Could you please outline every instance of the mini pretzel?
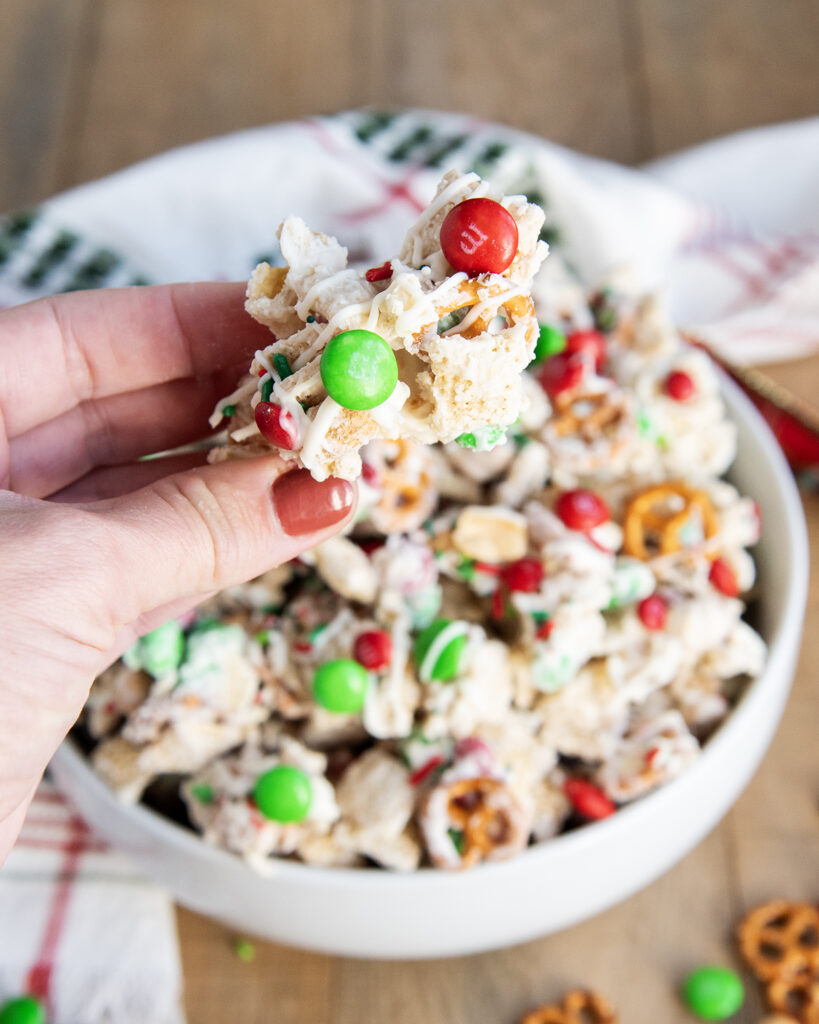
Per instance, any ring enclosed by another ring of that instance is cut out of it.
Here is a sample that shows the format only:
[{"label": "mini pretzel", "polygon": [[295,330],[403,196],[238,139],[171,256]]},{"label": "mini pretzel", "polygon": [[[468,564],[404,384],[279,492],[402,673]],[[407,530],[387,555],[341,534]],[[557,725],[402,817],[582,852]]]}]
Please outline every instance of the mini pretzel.
[{"label": "mini pretzel", "polygon": [[805,972],[789,978],[778,978],[769,982],[766,988],[766,996],[769,1007],[778,1013],[782,1013],[803,1024],[819,1024],[819,976],[815,973]]},{"label": "mini pretzel", "polygon": [[476,777],[456,781],[448,789],[447,807],[449,818],[464,835],[464,844],[461,856],[461,866],[469,867],[513,842],[520,829],[520,815],[517,803],[505,784],[498,780],[487,777]]},{"label": "mini pretzel", "polygon": [[[417,444],[404,440],[389,442],[396,447],[396,454],[384,460],[380,472],[381,496],[369,515],[375,527],[384,534],[407,532],[418,527],[431,513],[437,501],[437,492],[433,485],[430,460]],[[412,460],[421,461],[421,466],[411,467]]]},{"label": "mini pretzel", "polygon": [[[577,433],[585,440],[589,442],[596,440],[605,429],[620,421],[624,413],[622,402],[613,401],[611,391],[577,395],[561,394],[554,399],[556,414],[550,424],[551,430],[559,437]],[[577,411],[582,404],[591,405],[591,412]]]},{"label": "mini pretzel", "polygon": [[778,900],[760,906],[747,915],[738,927],[738,937],[741,954],[758,979],[764,981],[775,981],[791,979],[806,972],[819,973],[819,910],[812,905]]},{"label": "mini pretzel", "polygon": [[[512,325],[527,317],[534,317],[534,304],[529,296],[521,294],[502,299],[503,295],[509,290],[510,282],[505,279],[498,279],[488,282],[477,277],[460,282],[449,298],[435,306],[438,319],[457,310],[480,303],[489,303],[487,312],[475,319],[461,334],[466,338],[473,338],[486,331],[501,307],[510,315]],[[431,321],[414,335],[417,339],[433,326]]]},{"label": "mini pretzel", "polygon": [[549,1005],[540,1007],[526,1015],[520,1024],[618,1024],[619,1019],[617,1013],[606,999],[598,994],[589,991],[573,990],[566,994],[560,1005]]},{"label": "mini pretzel", "polygon": [[[679,551],[682,547],[680,532],[696,510],[700,515],[706,540],[713,537],[718,529],[717,513],[709,497],[704,491],[691,488],[682,483],[669,482],[650,487],[634,496],[627,505],[624,522],[624,540],[623,547],[626,554],[645,561],[657,554],[669,554]],[[668,509],[668,498],[680,497],[683,502],[682,509]],[[653,537],[658,551],[649,551],[648,536]]]}]

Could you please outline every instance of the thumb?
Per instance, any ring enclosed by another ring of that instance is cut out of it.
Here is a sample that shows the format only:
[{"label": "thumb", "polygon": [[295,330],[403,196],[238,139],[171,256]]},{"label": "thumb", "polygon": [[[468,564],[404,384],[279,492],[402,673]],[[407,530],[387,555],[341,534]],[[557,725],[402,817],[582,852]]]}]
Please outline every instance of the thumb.
[{"label": "thumb", "polygon": [[337,532],[352,516],[356,501],[355,485],[333,477],[317,483],[306,470],[286,470],[277,456],[230,461],[169,476],[131,494],[100,503],[99,510],[115,554],[111,576],[111,608],[121,626],[160,606],[246,581],[294,557]]}]

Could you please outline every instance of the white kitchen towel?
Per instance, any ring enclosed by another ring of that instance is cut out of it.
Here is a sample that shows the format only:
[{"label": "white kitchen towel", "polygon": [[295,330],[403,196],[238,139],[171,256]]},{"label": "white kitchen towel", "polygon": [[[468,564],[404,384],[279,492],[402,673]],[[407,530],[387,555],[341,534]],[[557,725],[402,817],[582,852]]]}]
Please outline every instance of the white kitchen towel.
[{"label": "white kitchen towel", "polygon": [[[819,119],[743,133],[634,170],[595,160],[516,131],[451,113],[361,110],[329,117],[266,127],[179,149],[0,220],[0,306],[77,288],[202,279],[244,279],[259,259],[279,260],[275,231],[282,217],[296,211],[313,226],[341,238],[353,259],[381,263],[431,196],[440,174],[449,167],[477,171],[511,192],[524,192],[548,212],[544,235],[590,285],[619,265],[630,264],[644,285],[665,288],[678,321],[734,361],[765,361],[806,354],[819,348]],[[50,1024],[168,1024],[179,1020],[180,971],[171,905],[165,893],[136,878],[127,864],[90,836],[49,787],[36,797],[20,841],[0,881],[0,999],[29,988],[47,999]]]},{"label": "white kitchen towel", "polygon": [[43,782],[34,798],[20,836],[0,875],[0,1003],[25,993],[42,1000],[49,1024],[182,1024],[180,964],[173,907],[167,893],[137,874],[130,863],[93,835],[48,780]]}]

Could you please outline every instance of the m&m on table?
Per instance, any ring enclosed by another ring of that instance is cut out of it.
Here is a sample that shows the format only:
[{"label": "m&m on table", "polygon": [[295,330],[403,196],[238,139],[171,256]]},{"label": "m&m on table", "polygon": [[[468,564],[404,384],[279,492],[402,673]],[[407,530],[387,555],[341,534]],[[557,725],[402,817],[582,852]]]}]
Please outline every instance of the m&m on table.
[{"label": "m&m on table", "polygon": [[312,785],[307,774],[294,766],[281,764],[262,774],[257,780],[253,792],[253,798],[260,813],[270,820],[284,824],[301,822],[307,817],[312,801]]},{"label": "m&m on table", "polygon": [[316,702],[328,711],[339,714],[354,714],[360,712],[364,705],[369,681],[366,668],[357,660],[341,658],[326,662],[317,669],[313,681],[313,695]]},{"label": "m&m on table", "polygon": [[22,996],[10,1000],[0,1005],[0,1024],[46,1024],[45,1012],[41,1003],[32,996]]},{"label": "m&m on table", "polygon": [[299,436],[298,426],[292,414],[276,404],[262,400],[256,406],[254,412],[256,423],[263,437],[279,448],[285,450],[293,450],[298,446]]},{"label": "m&m on table", "polygon": [[329,396],[341,406],[350,410],[368,410],[380,405],[389,398],[395,388],[398,378],[398,369],[395,355],[385,340],[374,332],[362,329],[342,331],[330,340],[321,356],[320,365],[320,376]]},{"label": "m&m on table", "polygon": [[519,238],[517,224],[512,216],[500,203],[485,197],[468,199],[458,204],[449,211],[442,224],[440,234],[441,246],[445,257],[455,270],[472,275],[483,273],[501,274],[511,265],[517,251]]},{"label": "m&m on table", "polygon": [[717,966],[703,966],[690,973],[683,984],[683,1000],[692,1013],[706,1021],[721,1021],[730,1017],[738,1011],[744,1001],[744,987],[738,975],[732,970]]}]

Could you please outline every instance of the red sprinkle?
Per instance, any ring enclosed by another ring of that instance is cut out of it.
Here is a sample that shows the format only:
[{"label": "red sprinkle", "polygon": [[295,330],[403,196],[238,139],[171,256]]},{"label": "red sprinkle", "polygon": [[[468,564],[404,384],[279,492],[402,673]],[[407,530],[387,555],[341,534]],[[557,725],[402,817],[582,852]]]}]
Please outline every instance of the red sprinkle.
[{"label": "red sprinkle", "polygon": [[301,653],[308,653],[312,651],[312,644],[304,642],[296,642],[292,645],[294,651]]},{"label": "red sprinkle", "polygon": [[653,631],[662,631],[665,627],[668,614],[668,605],[664,598],[658,594],[651,594],[639,602],[637,609],[638,616],[645,627]]},{"label": "red sprinkle", "polygon": [[257,404],[254,414],[256,423],[262,435],[271,443],[282,450],[293,450],[298,446],[299,433],[295,418],[287,411],[277,404],[262,401]]},{"label": "red sprinkle", "polygon": [[365,276],[366,280],[371,283],[375,283],[380,281],[389,279],[393,273],[391,263],[388,259],[382,266],[372,268],[366,271]]},{"label": "red sprinkle", "polygon": [[736,597],[740,594],[740,589],[734,572],[730,565],[723,558],[716,558],[712,564],[709,573],[709,580],[714,587],[723,594],[729,597]]},{"label": "red sprinkle", "polygon": [[569,776],[565,781],[563,786],[564,792],[576,812],[586,818],[593,820],[598,820],[608,817],[616,811],[616,806],[599,787],[584,779]]},{"label": "red sprinkle", "polygon": [[674,400],[678,402],[684,402],[689,400],[695,396],[697,391],[695,383],[689,374],[682,371],[673,371],[668,376],[665,382],[665,390],[667,395]]},{"label": "red sprinkle", "polygon": [[362,461],[362,469],[361,476],[366,483],[372,486],[377,486],[380,481],[380,475],[377,470],[372,464]]},{"label": "red sprinkle", "polygon": [[601,332],[593,329],[575,331],[567,335],[565,352],[571,355],[582,353],[588,353],[594,360],[595,370],[599,373],[605,363],[607,355],[606,338]]},{"label": "red sprinkle", "polygon": [[502,568],[499,575],[501,579],[510,591],[514,591],[526,593],[532,593],[537,591],[544,576],[544,572],[541,562],[534,558],[523,558]]},{"label": "red sprinkle", "polygon": [[491,615],[494,620],[500,620],[504,618],[505,612],[505,597],[502,586],[498,586],[492,594],[491,609]]},{"label": "red sprinkle", "polygon": [[548,358],[544,361],[538,375],[539,383],[546,393],[552,398],[564,392],[578,388],[582,382],[585,374],[586,366],[581,356],[564,351]]},{"label": "red sprinkle", "polygon": [[537,639],[541,639],[548,640],[550,637],[554,629],[554,621],[547,619],[538,625],[535,635]]},{"label": "red sprinkle", "polygon": [[378,538],[371,538],[369,539],[360,539],[355,541],[365,554],[370,555],[375,551],[385,546],[385,540]]},{"label": "red sprinkle", "polygon": [[585,532],[595,528],[611,519],[611,514],[607,504],[599,495],[591,491],[582,489],[574,489],[560,494],[555,505],[555,511],[563,523],[570,529]]},{"label": "red sprinkle", "polygon": [[499,565],[487,563],[480,561],[475,561],[473,567],[475,571],[490,575],[501,575],[502,569]]},{"label": "red sprinkle", "polygon": [[389,633],[379,630],[373,630],[361,633],[356,637],[353,647],[353,657],[368,670],[377,671],[389,666],[392,659],[392,639]]},{"label": "red sprinkle", "polygon": [[451,209],[442,223],[440,234],[441,247],[446,258],[455,270],[474,275],[487,272],[500,274],[510,266],[516,254],[519,240],[517,223],[512,216],[499,202],[483,197],[464,200]]},{"label": "red sprinkle", "polygon": [[653,763],[660,751],[660,747],[654,747],[646,752],[644,759],[646,764],[650,766]]},{"label": "red sprinkle", "polygon": [[427,778],[438,767],[443,764],[445,759],[439,754],[432,757],[414,772],[410,775],[408,780],[411,786],[417,786]]}]

